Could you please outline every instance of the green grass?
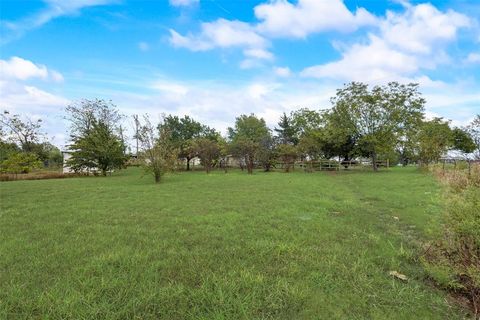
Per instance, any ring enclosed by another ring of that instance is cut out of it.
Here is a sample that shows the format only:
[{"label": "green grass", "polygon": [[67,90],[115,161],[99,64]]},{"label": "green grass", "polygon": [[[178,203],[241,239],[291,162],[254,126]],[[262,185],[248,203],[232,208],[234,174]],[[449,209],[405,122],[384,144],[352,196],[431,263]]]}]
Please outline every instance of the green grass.
[{"label": "green grass", "polygon": [[[256,173],[251,176],[239,171],[206,175],[202,172],[182,173],[166,176],[161,184],[155,185],[151,177],[142,175],[138,169],[130,169],[108,177],[6,182],[0,184],[0,319],[337,319],[462,319],[464,312],[447,303],[446,294],[425,283],[424,273],[415,260],[415,245],[427,236],[429,229],[437,227],[441,208],[439,188],[431,177],[410,169],[395,168],[387,172],[293,173]],[[409,276],[408,282],[402,282],[387,275],[393,269]]]}]

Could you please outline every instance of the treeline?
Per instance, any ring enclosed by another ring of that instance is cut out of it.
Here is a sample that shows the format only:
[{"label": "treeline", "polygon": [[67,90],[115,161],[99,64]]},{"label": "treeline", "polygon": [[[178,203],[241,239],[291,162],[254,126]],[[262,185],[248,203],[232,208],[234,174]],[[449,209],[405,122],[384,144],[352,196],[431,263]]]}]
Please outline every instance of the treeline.
[{"label": "treeline", "polygon": [[[373,170],[377,170],[378,160],[388,159],[393,163],[409,164],[414,163],[425,165],[437,161],[449,150],[457,150],[466,153],[476,152],[480,157],[480,115],[466,128],[452,128],[449,122],[440,118],[425,120],[425,100],[414,83],[405,85],[394,82],[371,88],[364,83],[352,82],[337,90],[336,95],[331,98],[331,108],[323,110],[300,108],[288,114],[283,114],[274,130],[269,129],[263,119],[251,114],[237,117],[233,126],[228,129],[227,136],[222,136],[218,131],[187,116],[181,117],[170,115],[164,116],[160,123],[151,123],[150,116],[133,116],[135,152],[128,152],[124,128],[120,125],[124,118],[112,102],[101,100],[83,100],[66,107],[67,117],[70,123],[70,147],[71,157],[66,163],[75,171],[96,169],[105,175],[110,171],[124,167],[134,154],[139,162],[159,181],[164,173],[179,168],[179,160],[184,161],[186,170],[190,169],[190,161],[198,156],[207,173],[214,167],[226,167],[229,158],[234,157],[250,174],[256,166],[268,171],[279,161],[287,172],[296,160],[313,161],[324,159],[335,159],[348,163],[357,158],[370,158]],[[10,142],[18,147],[22,145],[20,140]],[[14,136],[13,132],[9,132],[10,137]]]}]

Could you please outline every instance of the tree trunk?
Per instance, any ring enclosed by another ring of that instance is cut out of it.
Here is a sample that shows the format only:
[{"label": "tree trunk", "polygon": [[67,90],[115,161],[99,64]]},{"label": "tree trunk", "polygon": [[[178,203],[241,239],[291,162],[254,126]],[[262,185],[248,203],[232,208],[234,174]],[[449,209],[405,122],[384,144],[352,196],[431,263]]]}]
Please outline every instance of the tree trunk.
[{"label": "tree trunk", "polygon": [[154,173],[155,183],[159,183],[161,178],[161,176],[160,172],[156,172]]},{"label": "tree trunk", "polygon": [[186,159],[187,161],[186,166],[186,170],[189,171],[190,171],[190,162],[191,158],[187,157]]},{"label": "tree trunk", "polygon": [[372,155],[372,163],[373,169],[375,172],[378,171],[377,162],[377,157],[376,152],[373,152]]},{"label": "tree trunk", "polygon": [[253,173],[253,158],[251,156],[247,156],[245,160],[246,160],[246,164],[248,173],[251,174]]}]

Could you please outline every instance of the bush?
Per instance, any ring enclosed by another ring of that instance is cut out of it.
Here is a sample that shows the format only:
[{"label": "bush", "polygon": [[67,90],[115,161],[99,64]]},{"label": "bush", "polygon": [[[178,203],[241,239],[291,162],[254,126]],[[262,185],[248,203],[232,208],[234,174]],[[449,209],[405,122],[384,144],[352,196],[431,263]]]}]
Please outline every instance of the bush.
[{"label": "bush", "polygon": [[36,168],[40,168],[42,164],[39,160],[37,155],[32,153],[16,153],[11,155],[8,159],[3,161],[0,166],[0,171],[4,173],[13,173],[11,174],[27,173]]},{"label": "bush", "polygon": [[444,216],[442,233],[438,235],[437,240],[430,243],[422,259],[428,275],[438,284],[444,288],[465,295],[471,303],[473,311],[478,318],[480,314],[480,193],[479,182],[480,170],[476,167],[469,173],[458,170],[445,171],[440,175],[443,182],[447,185],[446,194],[446,211]]}]

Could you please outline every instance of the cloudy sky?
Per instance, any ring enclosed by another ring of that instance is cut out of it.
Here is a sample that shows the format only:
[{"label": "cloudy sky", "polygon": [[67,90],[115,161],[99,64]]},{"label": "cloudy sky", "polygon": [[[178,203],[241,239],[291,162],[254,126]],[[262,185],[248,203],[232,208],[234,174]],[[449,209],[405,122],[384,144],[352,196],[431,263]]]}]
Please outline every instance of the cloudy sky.
[{"label": "cloudy sky", "polygon": [[330,107],[329,99],[340,86],[352,80],[380,84],[393,80],[404,82],[418,82],[427,101],[427,115],[449,118],[457,125],[465,124],[480,112],[480,1],[444,0],[427,2],[400,0],[381,1],[343,0],[169,0],[1,0],[0,5],[0,108],[44,120],[45,129],[57,145],[64,146],[67,135],[62,109],[71,102],[83,98],[110,98],[125,115],[149,113],[154,118],[160,118],[161,113],[186,114],[223,131],[242,113],[254,113],[262,117],[273,127],[281,113],[303,107],[322,109]]}]

